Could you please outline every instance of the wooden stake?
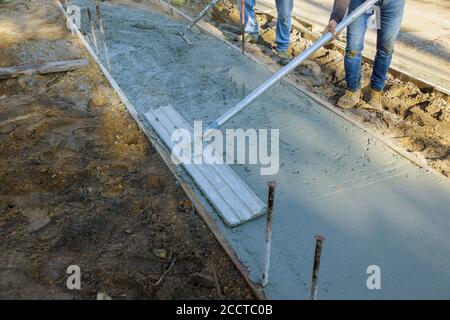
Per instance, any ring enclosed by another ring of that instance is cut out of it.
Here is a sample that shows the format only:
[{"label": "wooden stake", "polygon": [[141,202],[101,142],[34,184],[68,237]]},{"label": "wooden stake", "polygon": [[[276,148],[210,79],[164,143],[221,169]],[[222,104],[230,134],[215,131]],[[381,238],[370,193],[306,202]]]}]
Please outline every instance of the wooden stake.
[{"label": "wooden stake", "polygon": [[74,70],[89,64],[86,59],[80,59],[78,60],[59,61],[53,62],[49,62],[38,64],[28,64],[10,67],[0,68],[0,79],[16,78],[23,75],[28,75],[39,74],[39,75],[52,73],[63,72]]}]

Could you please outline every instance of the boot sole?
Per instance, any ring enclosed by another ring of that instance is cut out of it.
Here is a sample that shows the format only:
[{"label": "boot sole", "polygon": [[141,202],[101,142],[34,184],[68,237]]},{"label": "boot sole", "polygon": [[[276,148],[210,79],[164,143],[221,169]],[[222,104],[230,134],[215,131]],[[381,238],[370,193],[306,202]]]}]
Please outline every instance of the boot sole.
[{"label": "boot sole", "polygon": [[337,106],[341,108],[346,110],[355,108],[356,106],[360,101],[359,99],[357,102],[356,102],[352,105],[343,105],[339,103],[339,102],[338,100]]},{"label": "boot sole", "polygon": [[361,105],[361,109],[362,108],[370,110],[377,111],[381,112],[384,111],[383,107],[379,108],[375,107],[368,103],[365,103]]}]

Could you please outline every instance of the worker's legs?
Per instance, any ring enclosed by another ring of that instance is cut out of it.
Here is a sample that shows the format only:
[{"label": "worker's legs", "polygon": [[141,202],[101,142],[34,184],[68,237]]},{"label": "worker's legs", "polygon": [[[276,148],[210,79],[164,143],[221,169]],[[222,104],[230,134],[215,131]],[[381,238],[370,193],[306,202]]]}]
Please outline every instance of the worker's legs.
[{"label": "worker's legs", "polygon": [[[244,12],[245,24],[244,31],[249,34],[250,34],[255,37],[259,37],[259,27],[256,18],[254,8],[255,4],[255,0],[245,0],[244,3]],[[242,0],[236,0],[238,1],[239,9],[240,7],[241,16],[242,18]]]},{"label": "worker's legs", "polygon": [[[372,13],[365,13],[348,26],[347,31],[347,43],[344,63],[345,69],[345,77],[348,90],[355,92],[361,89],[361,62],[362,52],[364,48],[364,40],[367,28],[368,19]],[[366,0],[351,0],[349,7],[349,12],[353,11],[362,4]]]},{"label": "worker's legs", "polygon": [[381,27],[377,32],[377,51],[374,62],[371,80],[371,88],[377,91],[382,91],[384,88],[387,75],[391,62],[396,39],[400,30],[403,14],[405,2],[404,0],[384,0],[383,4],[381,7]]},{"label": "worker's legs", "polygon": [[276,0],[277,15],[276,38],[277,47],[277,51],[283,52],[288,50],[290,41],[291,20],[291,16],[293,8],[293,0]]}]

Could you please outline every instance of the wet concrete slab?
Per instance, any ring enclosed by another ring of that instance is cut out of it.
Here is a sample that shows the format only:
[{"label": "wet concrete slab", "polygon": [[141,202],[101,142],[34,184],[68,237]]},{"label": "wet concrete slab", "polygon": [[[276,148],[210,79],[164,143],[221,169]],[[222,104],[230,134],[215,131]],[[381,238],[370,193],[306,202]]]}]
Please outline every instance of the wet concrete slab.
[{"label": "wet concrete slab", "polygon": [[[318,299],[450,298],[450,181],[446,178],[419,168],[394,152],[377,139],[321,106],[294,88],[281,83],[266,93],[222,128],[280,129],[280,171],[274,176],[261,176],[259,165],[232,165],[235,171],[264,202],[267,196],[266,180],[278,180],[274,217],[272,257],[270,280],[265,292],[269,298],[309,299],[315,234],[325,235],[319,282]],[[160,13],[122,6],[105,4],[103,8],[114,78],[142,116],[148,110],[169,104],[176,108],[189,123],[199,119],[207,124],[232,107],[254,88],[270,76],[270,72],[263,66],[252,61],[219,40],[194,31],[190,36],[193,46],[188,45],[175,33],[185,27],[182,23]],[[260,281],[263,268],[265,219],[260,218],[235,228],[228,228],[216,214],[211,213],[255,281]],[[378,265],[381,269],[381,290],[368,290],[366,268],[371,265]],[[87,5],[89,1],[75,1],[80,5]]]}]

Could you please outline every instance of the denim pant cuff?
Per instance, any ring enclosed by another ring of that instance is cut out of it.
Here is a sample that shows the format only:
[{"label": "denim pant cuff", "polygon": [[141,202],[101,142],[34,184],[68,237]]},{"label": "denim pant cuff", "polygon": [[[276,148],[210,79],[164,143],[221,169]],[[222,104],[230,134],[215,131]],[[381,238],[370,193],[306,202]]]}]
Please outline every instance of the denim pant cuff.
[{"label": "denim pant cuff", "polygon": [[370,87],[372,90],[382,92],[384,88],[384,86],[376,85],[372,83],[371,82]]},{"label": "denim pant cuff", "polygon": [[277,44],[276,49],[276,51],[281,52],[287,52],[289,48],[289,44],[286,46],[285,44],[281,45]]},{"label": "denim pant cuff", "polygon": [[347,90],[354,92],[356,92],[360,90],[360,87],[359,86],[351,87],[352,86],[347,86]]}]

